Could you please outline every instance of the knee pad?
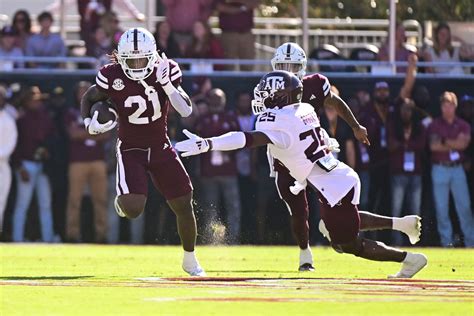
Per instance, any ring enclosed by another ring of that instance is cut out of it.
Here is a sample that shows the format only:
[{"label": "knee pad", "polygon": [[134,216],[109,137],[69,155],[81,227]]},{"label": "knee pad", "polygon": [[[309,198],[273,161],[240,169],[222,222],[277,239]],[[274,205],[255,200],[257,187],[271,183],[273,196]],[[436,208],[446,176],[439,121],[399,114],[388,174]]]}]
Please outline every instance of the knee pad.
[{"label": "knee pad", "polygon": [[126,214],[127,218],[133,219],[138,217],[144,210],[146,199],[144,202],[137,200],[119,200],[118,206],[123,213]]}]

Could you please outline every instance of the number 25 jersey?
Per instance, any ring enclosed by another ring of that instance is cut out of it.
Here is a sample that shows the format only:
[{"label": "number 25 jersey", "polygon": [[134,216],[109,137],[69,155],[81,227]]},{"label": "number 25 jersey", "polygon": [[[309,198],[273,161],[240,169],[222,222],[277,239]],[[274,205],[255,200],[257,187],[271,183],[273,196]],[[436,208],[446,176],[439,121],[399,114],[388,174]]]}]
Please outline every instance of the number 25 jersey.
[{"label": "number 25 jersey", "polygon": [[[145,92],[145,88],[139,81],[131,80],[124,74],[120,65],[114,63],[103,66],[97,74],[95,82],[98,89],[108,95],[116,106],[119,119],[119,128],[118,137],[126,147],[131,147],[148,148],[154,146],[163,146],[170,143],[167,134],[167,117],[170,105],[168,97],[162,88],[159,82],[156,82],[156,73],[158,64],[156,64],[151,75],[143,81],[156,90],[148,96]],[[169,60],[170,66],[170,79],[175,87],[179,86],[182,79],[182,73],[177,64],[173,60]]]},{"label": "number 25 jersey", "polygon": [[256,126],[256,130],[265,133],[272,140],[273,144],[268,145],[271,155],[283,163],[285,167],[289,170],[292,177],[301,182],[305,180],[313,168],[316,161],[321,158],[329,154],[323,141],[320,132],[320,123],[312,105],[305,103],[299,103],[286,106],[280,109],[269,109],[257,118]]}]

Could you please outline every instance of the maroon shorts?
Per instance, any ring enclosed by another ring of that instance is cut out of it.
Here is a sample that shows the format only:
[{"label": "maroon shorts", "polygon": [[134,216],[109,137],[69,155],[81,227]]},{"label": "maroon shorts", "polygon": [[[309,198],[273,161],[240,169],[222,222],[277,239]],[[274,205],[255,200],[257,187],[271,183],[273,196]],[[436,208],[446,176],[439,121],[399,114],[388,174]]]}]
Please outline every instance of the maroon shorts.
[{"label": "maroon shorts", "polygon": [[[298,214],[304,212],[306,219],[309,212],[309,208],[305,190],[301,191],[298,195],[294,195],[290,190],[290,186],[293,186],[296,180],[290,175],[289,171],[285,168],[281,168],[279,169],[275,168],[277,172],[276,179],[276,183],[279,195],[282,200],[284,200],[292,215]],[[280,162],[275,161],[275,165]]]},{"label": "maroon shorts", "polygon": [[345,244],[354,241],[358,235],[360,226],[360,220],[357,206],[351,203],[355,189],[351,189],[341,201],[332,208],[330,206],[323,196],[318,191],[319,198],[321,202],[320,205],[320,215],[330,235],[331,241],[334,244]]},{"label": "maroon shorts", "polygon": [[149,174],[155,186],[162,194],[166,200],[171,200],[185,195],[191,192],[193,189],[190,179],[185,169],[173,148],[168,143],[166,148],[161,148],[164,146],[156,146],[148,148],[128,148],[118,139],[117,146],[117,168],[116,185],[117,195],[130,194],[138,194],[147,195],[148,189],[148,182],[147,173]]}]

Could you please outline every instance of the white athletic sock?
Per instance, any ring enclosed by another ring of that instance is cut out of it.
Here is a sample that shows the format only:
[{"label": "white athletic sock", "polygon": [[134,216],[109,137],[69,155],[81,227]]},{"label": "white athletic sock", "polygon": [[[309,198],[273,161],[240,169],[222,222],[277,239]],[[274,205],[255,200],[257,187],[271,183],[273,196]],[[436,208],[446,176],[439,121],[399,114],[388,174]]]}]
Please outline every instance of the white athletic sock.
[{"label": "white athletic sock", "polygon": [[184,251],[183,262],[183,267],[194,267],[198,265],[200,265],[199,264],[195,255],[195,253],[193,250],[192,252]]},{"label": "white athletic sock", "polygon": [[404,232],[405,226],[405,220],[404,222],[403,218],[394,217],[393,219],[392,217],[392,229],[395,230],[399,231]]},{"label": "white athletic sock", "polygon": [[300,265],[307,263],[313,264],[313,258],[311,249],[308,244],[308,247],[305,249],[300,249],[300,261],[299,259]]}]

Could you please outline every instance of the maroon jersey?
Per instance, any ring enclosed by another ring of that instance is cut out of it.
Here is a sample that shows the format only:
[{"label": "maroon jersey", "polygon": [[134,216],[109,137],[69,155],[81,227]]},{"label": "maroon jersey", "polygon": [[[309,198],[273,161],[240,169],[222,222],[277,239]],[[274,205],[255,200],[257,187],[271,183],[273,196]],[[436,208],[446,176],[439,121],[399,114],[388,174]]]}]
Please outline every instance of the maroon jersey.
[{"label": "maroon jersey", "polygon": [[314,108],[316,113],[320,113],[323,108],[325,98],[329,95],[331,86],[329,82],[328,78],[321,74],[316,73],[311,75],[305,76],[302,81],[303,85],[303,91],[302,102],[311,104]]},{"label": "maroon jersey", "polygon": [[[453,140],[457,138],[461,133],[469,135],[471,134],[471,130],[470,126],[467,122],[457,116],[450,125],[443,117],[439,117],[434,119],[428,129],[428,132],[430,139],[436,138],[440,140],[445,139]],[[465,158],[464,150],[453,150],[449,151],[432,151],[431,158],[432,163],[437,164],[442,163],[446,163],[463,162]]]},{"label": "maroon jersey", "polygon": [[[119,138],[126,147],[134,146],[135,147],[147,148],[155,145],[160,146],[169,145],[169,140],[167,134],[167,116],[170,106],[170,102],[159,82],[156,82],[156,72],[158,64],[156,64],[152,74],[144,80],[147,84],[156,90],[148,96],[145,92],[145,87],[138,81],[132,80],[127,77],[119,64],[108,64],[101,68],[96,77],[96,85],[99,90],[107,94],[116,105],[119,118]],[[169,60],[170,64],[170,79],[175,87],[180,85],[182,78],[182,74],[176,62]]]}]

